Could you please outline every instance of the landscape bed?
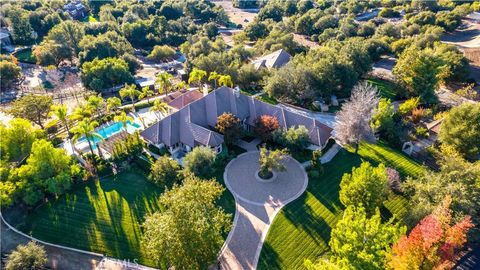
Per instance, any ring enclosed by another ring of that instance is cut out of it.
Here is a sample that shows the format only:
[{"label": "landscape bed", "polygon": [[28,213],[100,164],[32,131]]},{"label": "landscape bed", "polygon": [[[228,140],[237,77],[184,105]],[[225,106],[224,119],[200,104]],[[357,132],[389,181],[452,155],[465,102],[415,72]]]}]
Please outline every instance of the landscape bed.
[{"label": "landscape bed", "polygon": [[[359,166],[363,159],[374,164],[381,162],[398,170],[403,177],[410,175],[418,175],[424,170],[422,166],[408,158],[401,153],[380,142],[375,145],[361,144],[358,155],[342,149],[332,161],[324,165],[324,173],[315,179],[310,178],[306,192],[298,199],[282,209],[275,219],[269,231],[262,249],[257,269],[301,269],[305,259],[316,260],[329,250],[328,243],[332,229],[341,217],[344,208],[339,199],[339,186],[343,173],[351,173],[352,167]],[[383,218],[387,219],[394,215],[401,221],[407,210],[408,201],[400,195],[392,195],[384,203],[385,209],[381,210]]]}]

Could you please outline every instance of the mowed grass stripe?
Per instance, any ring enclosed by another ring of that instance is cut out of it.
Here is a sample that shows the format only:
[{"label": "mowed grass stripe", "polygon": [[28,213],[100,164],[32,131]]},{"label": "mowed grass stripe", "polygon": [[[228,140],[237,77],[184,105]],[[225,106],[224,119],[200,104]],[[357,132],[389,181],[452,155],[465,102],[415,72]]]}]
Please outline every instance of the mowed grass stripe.
[{"label": "mowed grass stripe", "polygon": [[[338,153],[336,157],[329,163],[324,165],[324,173],[317,179],[310,178],[306,193],[299,198],[282,209],[275,219],[270,229],[263,247],[257,269],[302,269],[304,259],[316,260],[328,251],[328,244],[331,230],[342,216],[343,206],[339,200],[339,184],[344,173],[351,173],[352,167],[358,167],[363,160],[376,165],[381,162],[398,170],[403,179],[407,176],[415,176],[420,174],[426,169],[416,162],[410,159],[398,151],[392,149],[381,142],[374,145],[362,144],[357,155],[345,150]],[[393,215],[401,221],[407,210],[408,201],[400,195],[391,194],[384,204],[389,213],[383,215],[386,220]]]},{"label": "mowed grass stripe", "polygon": [[140,225],[144,220],[146,214],[159,209],[158,198],[164,189],[151,183],[142,175],[132,172],[126,172],[114,177],[99,181],[93,181],[79,187],[55,201],[46,204],[37,209],[16,225],[24,231],[42,240],[72,247],[101,253],[121,259],[138,259],[141,264],[154,265],[144,254],[140,244],[142,233]]}]

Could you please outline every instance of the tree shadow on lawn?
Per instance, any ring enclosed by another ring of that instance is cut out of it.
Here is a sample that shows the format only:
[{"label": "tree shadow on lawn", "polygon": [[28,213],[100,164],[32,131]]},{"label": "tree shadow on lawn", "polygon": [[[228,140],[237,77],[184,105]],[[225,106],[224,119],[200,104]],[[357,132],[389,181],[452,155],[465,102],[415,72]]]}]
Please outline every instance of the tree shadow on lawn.
[{"label": "tree shadow on lawn", "polygon": [[262,248],[257,267],[257,269],[281,269],[281,265],[282,261],[278,254],[272,246],[266,240],[263,244]]}]

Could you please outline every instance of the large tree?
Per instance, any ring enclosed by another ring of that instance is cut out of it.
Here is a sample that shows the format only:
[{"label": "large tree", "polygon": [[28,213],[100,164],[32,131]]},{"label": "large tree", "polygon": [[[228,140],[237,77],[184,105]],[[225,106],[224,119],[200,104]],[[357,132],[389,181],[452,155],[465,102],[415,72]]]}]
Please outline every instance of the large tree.
[{"label": "large tree", "polygon": [[[439,154],[438,162],[440,166],[439,172],[427,171],[416,178],[409,178],[404,185],[404,189],[410,196],[410,200],[411,206],[405,220],[411,225],[415,224],[421,219],[430,213],[447,197],[452,197],[451,207],[453,216],[458,219],[466,215],[470,215],[475,219],[479,219],[480,207],[480,161],[473,163],[467,161],[453,151],[446,150]],[[480,220],[474,220],[478,223]]]},{"label": "large tree", "polygon": [[466,216],[456,223],[453,222],[450,208],[450,199],[448,196],[444,201],[434,212],[423,219],[411,231],[408,236],[403,236],[398,242],[393,245],[390,256],[388,256],[388,266],[392,269],[452,269],[459,257],[458,253],[467,241],[467,233],[473,226],[470,216]]},{"label": "large tree", "polygon": [[61,47],[63,52],[62,57],[66,60],[71,60],[77,57],[80,50],[80,42],[83,38],[85,34],[83,25],[77,22],[71,20],[67,20],[62,22],[51,29],[47,35],[44,40],[46,42],[51,41],[57,46]]},{"label": "large tree", "polygon": [[188,173],[192,173],[197,176],[204,178],[210,177],[212,173],[212,166],[214,165],[216,154],[211,148],[204,146],[195,147],[195,148],[185,156],[183,161],[185,170]]},{"label": "large tree", "polygon": [[378,106],[379,100],[377,88],[367,83],[362,83],[355,86],[349,100],[343,104],[341,109],[337,114],[334,128],[338,141],[343,144],[353,144],[357,153],[359,144],[362,141],[373,141],[374,139],[373,132],[370,123],[375,110]]},{"label": "large tree", "polygon": [[21,72],[21,68],[17,65],[11,61],[4,60],[0,60],[0,87],[2,91],[8,89],[13,86],[16,82],[18,82],[22,75]]},{"label": "large tree", "polygon": [[364,162],[357,168],[353,168],[351,174],[345,173],[341,179],[339,197],[343,205],[347,206],[351,205],[356,206],[363,206],[367,214],[372,215],[377,207],[381,207],[383,202],[386,198],[388,189],[388,178],[385,166],[381,163],[378,167],[374,167],[368,162]]},{"label": "large tree", "polygon": [[29,205],[34,205],[39,201],[47,194],[51,194],[57,196],[63,194],[65,190],[69,189],[73,181],[73,177],[77,176],[80,172],[80,168],[66,152],[62,149],[54,147],[51,142],[42,139],[35,141],[32,145],[31,152],[25,164],[15,170],[12,174],[12,182],[15,182],[23,190],[22,198],[25,203]]},{"label": "large tree", "polygon": [[241,126],[240,119],[231,113],[223,113],[222,115],[218,116],[216,125],[215,126],[216,130],[220,133],[224,135],[225,144],[226,143],[230,145],[235,143],[239,138],[241,138],[243,131]]},{"label": "large tree", "polygon": [[405,233],[406,229],[398,224],[393,223],[393,219],[387,222],[383,223],[378,208],[372,217],[368,218],[363,207],[349,206],[345,211],[342,218],[336,225],[332,231],[329,243],[331,251],[331,255],[328,261],[319,261],[316,267],[312,267],[311,262],[306,264],[312,269],[375,269],[382,270],[386,268],[385,263],[387,254],[390,252],[390,246],[398,240],[401,235]]},{"label": "large tree", "polygon": [[214,262],[221,247],[224,242],[223,234],[227,232],[230,227],[230,215],[225,213],[222,208],[218,207],[215,203],[219,198],[224,190],[219,183],[214,180],[204,180],[190,176],[183,181],[182,186],[174,186],[171,190],[167,190],[160,198],[160,202],[165,210],[148,215],[143,225],[144,233],[142,243],[148,256],[159,264],[165,263],[167,267],[173,267],[177,269],[206,269]]},{"label": "large tree", "polygon": [[130,72],[129,67],[126,61],[122,59],[110,58],[106,58],[101,60],[95,59],[91,62],[85,62],[82,66],[82,72],[81,77],[83,82],[87,88],[98,91],[115,86],[121,85],[127,83],[134,83],[134,78]]},{"label": "large tree", "polygon": [[47,120],[52,104],[52,97],[45,95],[36,95],[31,94],[24,96],[12,103],[11,107],[6,111],[15,117],[19,118],[23,118],[29,120],[38,125],[43,129],[44,127],[43,123]]},{"label": "large tree", "polygon": [[442,62],[440,58],[434,54],[433,50],[429,48],[423,50],[415,46],[411,46],[401,54],[393,70],[393,72],[407,88],[411,95],[420,97],[423,102],[431,103],[436,101],[437,99],[435,92],[440,81],[441,75],[441,68]]},{"label": "large tree", "polygon": [[94,121],[90,121],[88,118],[81,121],[77,123],[77,125],[70,131],[74,134],[72,140],[75,144],[78,140],[83,137],[86,138],[91,154],[94,155],[94,151],[93,148],[92,143],[95,144],[95,139],[102,140],[103,138],[101,135],[95,132],[96,127],[98,127],[98,122]]},{"label": "large tree", "polygon": [[442,143],[453,147],[465,157],[465,158],[473,160],[480,155],[480,104],[476,104],[466,103],[450,110],[441,125],[439,139]]},{"label": "large tree", "polygon": [[133,53],[133,48],[130,44],[125,38],[114,31],[110,31],[103,34],[97,36],[93,36],[89,35],[85,36],[80,43],[81,50],[79,54],[79,59],[81,64],[85,62],[93,61],[95,58],[102,59],[110,57],[115,57],[119,58],[126,54],[130,54]]},{"label": "large tree", "polygon": [[45,265],[47,262],[47,255],[43,246],[41,246],[35,242],[31,241],[25,245],[18,245],[12,253],[7,256],[6,264],[4,265],[6,270],[23,270],[27,269],[32,270],[38,270],[45,269]]},{"label": "large tree", "polygon": [[20,45],[28,45],[32,44],[34,40],[32,34],[33,29],[29,21],[28,14],[26,10],[19,8],[14,8],[8,10],[8,17],[12,25],[12,37],[15,44]]},{"label": "large tree", "polygon": [[156,45],[158,46],[155,46],[147,57],[149,58],[147,59],[160,63],[173,58],[175,54],[175,50],[171,48],[172,47],[166,45],[160,46]]},{"label": "large tree", "polygon": [[37,128],[33,127],[31,122],[27,120],[19,118],[16,118],[9,121],[8,126],[4,126],[3,124],[0,124],[0,134],[1,138],[0,143],[1,159],[8,161],[19,161],[26,157],[30,152],[31,147],[33,143],[36,139],[43,138],[45,135],[43,131]]}]

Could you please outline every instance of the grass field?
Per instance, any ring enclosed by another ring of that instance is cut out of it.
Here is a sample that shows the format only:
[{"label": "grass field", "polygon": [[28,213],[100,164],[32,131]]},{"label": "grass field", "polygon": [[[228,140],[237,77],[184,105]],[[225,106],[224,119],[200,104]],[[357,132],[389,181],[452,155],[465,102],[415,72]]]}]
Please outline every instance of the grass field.
[{"label": "grass field", "polygon": [[126,171],[115,178],[109,178],[99,181],[92,181],[61,197],[57,200],[43,205],[25,218],[22,223],[15,225],[24,232],[42,240],[71,247],[97,252],[121,259],[138,259],[141,264],[153,264],[144,255],[140,246],[140,242],[142,234],[140,226],[144,219],[145,215],[159,209],[157,199],[164,189],[151,183],[141,174]]},{"label": "grass field", "polygon": [[[140,242],[142,237],[141,224],[147,214],[160,209],[157,198],[164,192],[162,188],[150,182],[141,174],[134,172],[120,173],[116,178],[111,177],[100,181],[91,181],[84,185],[77,187],[67,194],[54,201],[47,203],[26,216],[10,215],[9,222],[24,232],[45,241],[66,246],[100,253],[120,259],[138,259],[138,263],[154,266],[154,262],[150,261],[142,251]],[[224,208],[226,212],[234,213],[235,209],[233,196],[226,190],[217,203]],[[223,182],[222,175],[218,174],[219,182]]]},{"label": "grass field", "polygon": [[[363,159],[375,164],[382,162],[388,166],[394,167],[400,172],[402,176],[419,174],[424,170],[422,166],[406,157],[399,152],[388,147],[381,143],[374,145],[361,145],[358,155],[348,151],[342,151],[329,163],[325,164],[325,172],[317,179],[309,179],[309,184],[306,192],[298,199],[285,207],[276,217],[270,229],[263,247],[257,269],[301,269],[305,259],[315,260],[328,251],[328,244],[331,230],[340,218],[344,208],[339,200],[339,186],[342,175],[347,172],[351,172],[352,167],[359,165]],[[381,212],[385,219],[390,218],[392,214],[401,219],[406,212],[407,200],[400,195],[393,195],[384,203],[385,209]]]},{"label": "grass field", "polygon": [[397,95],[398,91],[401,91],[398,86],[391,82],[385,80],[377,79],[368,79],[366,81],[377,87],[380,93],[381,98],[382,97],[391,99],[393,101],[397,99]]}]

